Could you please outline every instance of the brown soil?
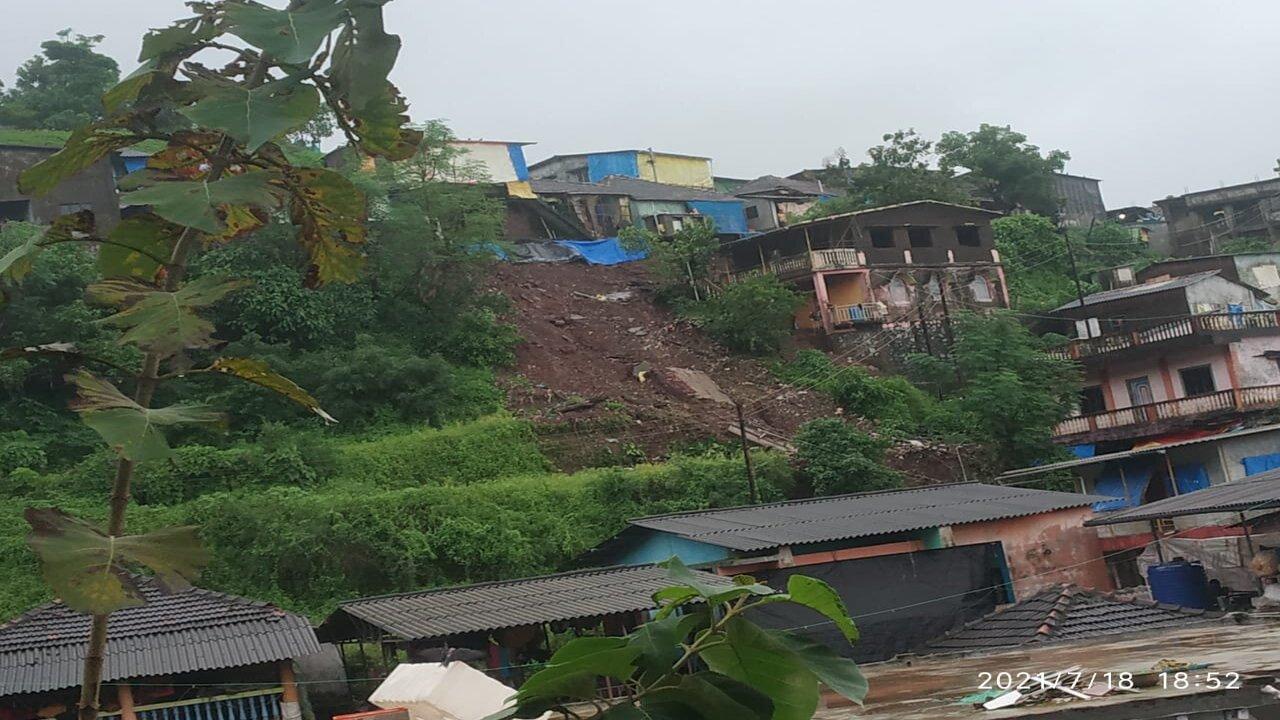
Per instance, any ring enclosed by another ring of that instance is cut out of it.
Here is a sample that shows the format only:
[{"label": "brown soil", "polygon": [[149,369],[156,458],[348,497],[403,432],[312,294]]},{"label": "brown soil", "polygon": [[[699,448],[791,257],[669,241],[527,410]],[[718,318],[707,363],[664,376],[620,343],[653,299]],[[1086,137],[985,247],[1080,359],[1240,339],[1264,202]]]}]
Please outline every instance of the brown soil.
[{"label": "brown soil", "polygon": [[[835,407],[825,396],[784,386],[771,375],[767,361],[731,355],[693,327],[653,301],[655,286],[643,267],[635,264],[611,267],[565,264],[500,264],[491,279],[491,288],[505,293],[515,306],[511,318],[525,340],[517,349],[517,366],[506,378],[510,408],[543,424],[543,435],[558,444],[563,465],[592,464],[600,453],[661,456],[673,445],[705,439],[737,440],[728,430],[736,415],[731,405],[695,398],[666,368],[685,368],[705,372],[725,394],[745,405],[749,428],[770,431],[788,439],[804,421],[834,413]],[[630,292],[629,300],[603,300],[605,295]]]}]

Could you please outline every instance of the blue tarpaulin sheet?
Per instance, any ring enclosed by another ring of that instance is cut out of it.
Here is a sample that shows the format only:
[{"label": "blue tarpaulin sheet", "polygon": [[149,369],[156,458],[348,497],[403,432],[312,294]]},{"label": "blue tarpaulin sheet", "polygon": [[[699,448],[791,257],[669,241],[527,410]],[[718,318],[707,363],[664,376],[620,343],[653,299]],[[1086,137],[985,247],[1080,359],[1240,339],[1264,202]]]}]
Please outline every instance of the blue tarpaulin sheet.
[{"label": "blue tarpaulin sheet", "polygon": [[517,143],[511,143],[507,144],[509,155],[518,181],[525,181],[529,180],[529,174],[523,149],[523,146]]},{"label": "blue tarpaulin sheet", "polygon": [[1280,467],[1280,452],[1266,455],[1247,457],[1242,460],[1246,476],[1251,476],[1262,472]]},{"label": "blue tarpaulin sheet", "polygon": [[1210,483],[1208,474],[1204,466],[1198,463],[1174,466],[1174,473],[1179,495],[1207,488]]},{"label": "blue tarpaulin sheet", "polygon": [[575,251],[588,263],[594,265],[613,265],[640,260],[647,258],[648,254],[646,250],[630,251],[624,249],[616,236],[597,240],[559,240],[557,244]]},{"label": "blue tarpaulin sheet", "polygon": [[607,177],[616,175],[635,178],[639,177],[637,156],[635,151],[619,151],[621,152],[597,153],[588,154],[587,158],[588,180],[592,182],[598,182]]},{"label": "blue tarpaulin sheet", "polygon": [[1094,457],[1096,453],[1096,445],[1092,444],[1080,444],[1076,445],[1073,445],[1068,448],[1071,451],[1075,457],[1082,459]]},{"label": "blue tarpaulin sheet", "polygon": [[[1131,462],[1109,467],[1095,482],[1093,494],[1112,496],[1114,500],[1097,502],[1093,506],[1094,511],[1116,510],[1140,505],[1153,472],[1153,466],[1148,463]],[[1120,468],[1123,467],[1123,476]]]},{"label": "blue tarpaulin sheet", "polygon": [[748,231],[744,205],[743,201],[717,201],[688,201],[688,205],[692,211],[710,218],[714,221],[717,233],[746,234]]}]

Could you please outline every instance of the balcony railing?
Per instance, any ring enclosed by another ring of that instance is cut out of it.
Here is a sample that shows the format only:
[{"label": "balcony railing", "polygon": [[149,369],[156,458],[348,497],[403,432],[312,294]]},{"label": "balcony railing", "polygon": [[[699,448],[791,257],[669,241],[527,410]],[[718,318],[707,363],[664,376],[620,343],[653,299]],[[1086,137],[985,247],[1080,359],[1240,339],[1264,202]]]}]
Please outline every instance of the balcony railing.
[{"label": "balcony railing", "polygon": [[[283,690],[279,687],[265,690],[171,702],[136,706],[135,711],[138,720],[281,720],[280,698]],[[119,718],[122,714],[118,711],[98,715],[104,718]]]},{"label": "balcony railing", "polygon": [[886,314],[884,306],[880,304],[855,304],[851,305],[830,305],[832,324],[837,327],[865,324],[880,323],[886,321]]},{"label": "balcony railing", "polygon": [[859,251],[854,248],[832,248],[769,260],[762,265],[732,274],[731,280],[736,281],[763,274],[771,274],[780,277],[790,277],[807,274],[816,271],[850,269],[865,266],[865,259]]},{"label": "balcony railing", "polygon": [[1258,410],[1280,406],[1280,385],[1265,385],[1217,392],[1069,418],[1055,426],[1054,437],[1061,437],[1108,429],[1137,426],[1167,420],[1221,412]]},{"label": "balcony railing", "polygon": [[1126,333],[1105,335],[1095,338],[1074,340],[1065,347],[1054,350],[1049,353],[1062,358],[1080,359],[1161,342],[1200,333],[1226,332],[1256,329],[1280,328],[1280,320],[1276,311],[1253,311],[1240,313],[1218,313],[1189,316],[1141,330]]}]

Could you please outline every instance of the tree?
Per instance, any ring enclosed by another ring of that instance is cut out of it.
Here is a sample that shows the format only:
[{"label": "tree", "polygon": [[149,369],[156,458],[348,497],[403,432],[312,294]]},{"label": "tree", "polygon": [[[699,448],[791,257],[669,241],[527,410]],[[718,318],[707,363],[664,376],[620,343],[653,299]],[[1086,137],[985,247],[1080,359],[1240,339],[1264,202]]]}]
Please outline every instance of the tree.
[{"label": "tree", "polygon": [[104,112],[101,95],[119,80],[119,68],[114,60],[93,50],[104,36],[73,35],[69,28],[58,33],[56,39],[41,43],[42,53],[25,62],[17,71],[14,87],[0,95],[0,126],[65,130],[71,130],[101,118]]},{"label": "tree", "polygon": [[1054,188],[1053,174],[1062,170],[1070,155],[1065,151],[1053,150],[1042,156],[1039,147],[1029,144],[1025,135],[1012,130],[1010,126],[997,126],[983,123],[977,131],[966,133],[955,131],[944,133],[936,147],[940,157],[940,169],[948,173],[964,167],[973,175],[969,178],[980,192],[990,193],[995,209],[1005,212],[1021,209],[1051,217],[1057,217],[1061,201]]},{"label": "tree", "polygon": [[[146,167],[125,180],[122,203],[147,208],[99,237],[91,212],[62,216],[43,235],[31,237],[0,258],[0,276],[15,284],[28,275],[38,254],[59,244],[97,242],[102,279],[87,289],[91,299],[116,311],[101,322],[119,332],[118,343],[138,348],[142,362],[119,370],[134,388],[129,396],[116,383],[86,368],[103,366],[72,345],[56,341],[4,351],[5,358],[52,357],[81,366],[65,375],[76,396],[70,407],[117,455],[105,531],[56,508],[27,508],[31,547],[40,558],[45,579],[68,606],[94,617],[84,664],[79,718],[96,719],[108,619],[114,610],[144,602],[138,586],[137,568],[149,568],[168,587],[194,580],[206,558],[194,527],[170,528],[131,537],[123,534],[136,464],[172,455],[165,430],[224,421],[214,408],[182,401],[180,379],[196,376],[224,377],[269,388],[329,421],[333,420],[305,390],[273,371],[262,359],[220,356],[203,313],[245,285],[241,279],[208,275],[186,277],[191,260],[206,246],[246,241],[276,213],[286,214],[307,254],[306,285],[349,282],[358,277],[366,237],[365,195],[340,173],[293,165],[277,140],[300,129],[326,104],[353,147],[373,156],[404,160],[414,153],[422,134],[407,127],[407,102],[386,78],[398,54],[398,37],[385,33],[381,3],[360,0],[293,0],[284,11],[240,0],[193,3],[194,15],[142,38],[141,67],[102,95],[105,118],[76,129],[59,152],[20,174],[22,193],[38,196],[112,152],[151,139],[166,143]],[[240,48],[230,50],[234,58],[218,71],[200,62],[206,50],[227,51],[238,46],[219,40],[231,34]],[[164,407],[152,407],[157,398],[174,401]]]},{"label": "tree", "polygon": [[887,442],[875,438],[840,419],[835,417],[815,419],[804,424],[794,438],[800,478],[807,483],[813,495],[818,496],[889,489],[901,487],[901,477],[882,463]]},{"label": "tree", "polygon": [[1062,451],[1052,443],[1052,428],[1075,406],[1081,385],[1080,369],[1074,362],[1045,353],[1050,341],[1034,335],[1009,312],[986,315],[963,313],[955,321],[956,340],[949,358],[941,359],[927,355],[912,355],[907,361],[918,384],[934,387],[947,396],[942,405],[949,415],[944,421],[947,432],[990,447],[997,465],[1003,468],[1021,467],[1054,457]]},{"label": "tree", "polygon": [[[709,583],[673,557],[666,564],[674,584],[654,594],[660,608],[654,618],[626,637],[579,637],[568,642],[551,657],[545,668],[527,678],[508,707],[485,720],[538,717],[551,711],[563,718],[579,717],[566,706],[576,703],[594,703],[602,720],[809,720],[818,708],[820,683],[860,704],[867,691],[867,682],[856,664],[819,642],[785,631],[763,629],[749,620],[755,608],[780,602],[798,604],[824,616],[852,644],[859,634],[840,596],[823,581],[801,575],[789,577],[786,592],[777,592],[747,576],[735,577],[731,586]],[[628,691],[623,698],[601,700],[597,696],[597,678],[604,676],[620,682]]]},{"label": "tree", "polygon": [[711,261],[720,245],[713,221],[685,223],[673,236],[665,238],[650,230],[637,226],[627,226],[619,231],[619,241],[624,248],[630,251],[646,251],[649,255],[649,266],[663,283],[668,291],[674,292],[678,289],[683,296],[692,296],[694,287],[705,287],[711,276]]},{"label": "tree", "polygon": [[801,297],[772,275],[752,277],[728,284],[720,293],[701,302],[684,303],[680,309],[682,314],[692,319],[714,339],[734,351],[758,355],[776,352],[793,329],[793,315],[803,301]]},{"label": "tree", "polygon": [[913,128],[885,134],[882,138],[884,144],[871,147],[868,151],[871,161],[850,168],[848,158],[841,156],[838,161],[844,164],[847,192],[845,196],[817,204],[805,216],[809,218],[818,217],[874,207],[923,200],[962,203],[968,202],[968,196],[949,169],[939,169],[932,167],[936,158],[934,143],[921,137]]}]

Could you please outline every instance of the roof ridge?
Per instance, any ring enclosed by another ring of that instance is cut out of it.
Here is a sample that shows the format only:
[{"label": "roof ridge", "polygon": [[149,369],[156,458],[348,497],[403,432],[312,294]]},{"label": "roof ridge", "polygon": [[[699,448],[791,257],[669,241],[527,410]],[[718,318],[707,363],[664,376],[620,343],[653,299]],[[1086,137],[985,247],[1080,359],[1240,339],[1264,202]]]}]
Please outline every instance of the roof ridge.
[{"label": "roof ridge", "polygon": [[959,481],[930,485],[858,492],[808,498],[802,498],[764,503],[731,506],[720,508],[711,508],[671,512],[628,519],[629,523],[639,520],[646,520],[739,510],[801,505],[829,502],[856,497],[863,497],[922,491],[928,491],[939,488],[967,485],[988,485],[992,487],[1012,487],[1014,486],[992,485],[975,481]]},{"label": "roof ridge", "polygon": [[526,582],[532,582],[560,578],[578,577],[595,574],[615,573],[626,570],[640,570],[661,568],[657,562],[637,565],[614,565],[601,568],[588,568],[528,577],[486,581],[477,583],[463,583],[444,586],[362,597],[341,601],[337,607],[342,607],[372,601],[466,590]]}]

